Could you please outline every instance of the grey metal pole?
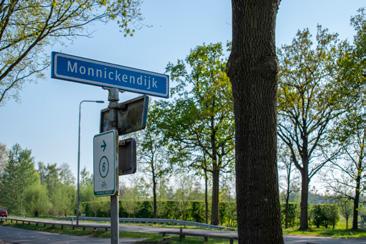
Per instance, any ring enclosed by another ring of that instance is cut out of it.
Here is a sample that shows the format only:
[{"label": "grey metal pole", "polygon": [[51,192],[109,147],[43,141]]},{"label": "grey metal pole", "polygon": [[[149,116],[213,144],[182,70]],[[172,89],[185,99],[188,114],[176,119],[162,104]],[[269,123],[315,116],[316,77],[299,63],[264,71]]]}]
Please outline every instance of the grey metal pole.
[{"label": "grey metal pole", "polygon": [[77,214],[76,222],[77,227],[79,225],[80,207],[80,136],[81,118],[81,104],[82,104],[84,100],[79,103],[79,112],[78,129],[78,146],[77,171],[77,211],[76,216]]},{"label": "grey metal pole", "polygon": [[79,225],[80,209],[80,148],[81,122],[81,107],[82,103],[87,102],[100,103],[104,103],[104,101],[98,100],[82,100],[79,104],[79,110],[78,129],[78,149],[77,168],[77,211],[76,215],[77,215],[76,219],[76,223],[77,227]]},{"label": "grey metal pole", "polygon": [[[119,191],[119,179],[118,170],[115,172],[116,176],[116,194],[111,196],[111,206],[110,204],[111,210],[111,244],[115,244],[119,243],[119,195],[118,197]],[[119,97],[119,90],[114,88],[112,89],[108,89],[108,98],[109,102],[110,116],[109,120],[111,124],[111,128],[113,128],[117,129],[117,111],[116,109],[118,105]]]}]

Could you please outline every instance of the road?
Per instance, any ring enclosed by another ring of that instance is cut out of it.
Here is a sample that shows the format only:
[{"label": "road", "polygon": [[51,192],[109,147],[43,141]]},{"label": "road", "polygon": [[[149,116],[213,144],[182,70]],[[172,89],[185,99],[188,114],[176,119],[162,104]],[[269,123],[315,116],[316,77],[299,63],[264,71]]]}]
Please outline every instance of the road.
[{"label": "road", "polygon": [[[106,243],[110,243],[110,239],[88,237],[86,236],[73,236],[69,235],[36,231],[14,228],[15,227],[0,226],[0,244],[16,243],[39,244],[47,244],[52,243],[61,244],[68,243],[72,244],[81,243],[89,243],[93,244]],[[310,237],[292,236],[288,236],[284,238],[286,244],[366,244],[366,239],[337,239],[321,237]],[[143,241],[143,239],[133,238],[121,238],[119,243],[132,243],[136,242]]]},{"label": "road", "polygon": [[[0,244],[16,243],[39,244],[48,244],[52,243],[59,244],[66,244],[87,243],[93,244],[110,243],[110,239],[102,238],[97,238],[85,236],[75,236],[63,234],[45,232],[28,230],[11,227],[4,226],[0,226]],[[145,239],[137,238],[120,238],[120,243],[134,243],[139,241],[143,241]]]},{"label": "road", "polygon": [[[84,242],[89,243],[109,243],[109,239],[98,238],[67,235],[19,229],[0,225],[0,244],[4,244],[1,241],[13,243],[80,243]],[[294,236],[285,236],[285,244],[362,244],[366,244],[366,239],[337,239],[322,237]],[[173,232],[177,233],[180,230],[176,228],[167,228],[146,226],[126,224],[120,224],[120,231],[123,232],[159,233],[164,232],[168,233]],[[234,237],[238,235],[233,231],[224,231],[201,229],[183,229],[183,232],[187,234],[205,234],[213,237],[218,237],[222,236],[229,237]],[[66,223],[70,224],[70,221],[45,219],[27,218],[17,218],[24,220],[31,220],[39,222]],[[84,222],[83,220],[82,225],[105,226],[109,226],[109,223],[91,222]],[[121,239],[121,243],[132,243],[137,241],[141,241],[144,239],[138,238],[136,239]]]}]

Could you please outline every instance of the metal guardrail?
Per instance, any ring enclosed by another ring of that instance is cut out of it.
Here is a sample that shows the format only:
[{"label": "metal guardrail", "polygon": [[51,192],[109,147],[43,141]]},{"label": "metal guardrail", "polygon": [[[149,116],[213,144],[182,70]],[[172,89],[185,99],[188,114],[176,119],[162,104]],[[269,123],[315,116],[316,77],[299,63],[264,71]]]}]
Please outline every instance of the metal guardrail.
[{"label": "metal guardrail", "polygon": [[11,223],[33,224],[37,226],[41,225],[46,226],[51,226],[55,227],[58,226],[62,229],[67,226],[72,228],[73,229],[77,228],[81,228],[84,230],[88,228],[89,229],[93,229],[95,230],[102,229],[106,231],[110,230],[110,226],[106,225],[96,224],[95,225],[91,224],[83,224],[79,223],[79,225],[77,225],[72,222],[68,223],[62,222],[53,221],[35,220],[30,219],[26,218],[3,217],[2,217],[0,217],[0,222],[4,222],[8,221]]},{"label": "metal guardrail", "polygon": [[[119,218],[120,223],[141,223],[162,224],[174,225],[187,226],[193,226],[210,229],[225,230],[234,230],[236,229],[232,228],[221,226],[207,224],[198,222],[181,220],[170,219],[150,218]],[[80,220],[92,221],[101,222],[107,222],[111,221],[109,217],[79,217]],[[76,216],[71,216],[64,218],[65,219],[74,221],[76,218]]]},{"label": "metal guardrail", "polygon": [[180,228],[179,230],[175,229],[162,231],[158,232],[164,236],[169,235],[175,234],[173,235],[179,235],[179,236],[181,240],[185,238],[185,236],[190,236],[203,237],[204,241],[207,242],[208,240],[208,238],[221,239],[228,239],[230,244],[234,244],[234,240],[238,240],[238,238],[237,234],[232,234],[212,233],[195,233],[184,231],[184,229]]},{"label": "metal guardrail", "polygon": [[[76,226],[75,217],[68,217],[70,223],[54,220],[44,220],[27,218],[13,217],[0,217],[0,223],[4,221],[8,221],[12,223],[33,224],[37,226],[41,225],[46,226],[51,226],[55,227],[58,226],[62,229],[67,226],[73,229],[77,228],[99,230],[97,229],[102,229],[106,231],[110,230],[110,226],[106,224],[78,223],[80,224]],[[169,235],[179,235],[180,239],[184,239],[186,236],[190,236],[203,237],[204,241],[208,241],[208,238],[223,239],[228,239],[230,244],[233,244],[234,240],[238,240],[238,237],[236,233],[235,234],[214,232],[201,232],[190,230],[185,230],[181,227],[178,229],[164,230],[155,232],[153,233],[158,233],[164,236]],[[125,221],[125,222],[129,221],[135,223],[175,223],[179,225],[198,223],[191,221],[181,221],[177,220],[165,219],[134,218],[120,218],[121,222]],[[111,218],[89,217],[81,217],[80,220],[101,221],[109,221]],[[207,226],[207,223],[202,225]]]}]

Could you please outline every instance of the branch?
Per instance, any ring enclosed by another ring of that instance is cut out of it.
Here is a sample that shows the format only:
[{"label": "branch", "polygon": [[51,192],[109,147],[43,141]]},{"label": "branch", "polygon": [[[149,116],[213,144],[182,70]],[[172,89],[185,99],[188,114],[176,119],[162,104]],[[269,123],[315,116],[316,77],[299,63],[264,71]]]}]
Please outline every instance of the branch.
[{"label": "branch", "polygon": [[311,179],[324,165],[332,160],[339,154],[340,150],[339,148],[338,152],[337,150],[333,155],[328,158],[323,162],[319,164],[319,165],[312,169],[309,175],[309,179]]},{"label": "branch", "polygon": [[[41,31],[38,36],[28,48],[18,57],[16,61],[11,64],[0,76],[0,80],[2,80],[12,71],[14,67],[20,63],[28,54],[40,41],[44,39],[47,35],[46,29],[47,29],[49,22],[53,13],[53,5],[51,5],[51,8],[49,14]],[[43,34],[45,34],[46,32],[46,35]]]},{"label": "branch", "polygon": [[[18,1],[16,0],[15,1],[11,1],[10,5],[11,6],[7,5],[8,9],[5,19],[1,19],[1,26],[2,24],[0,31],[0,42],[1,42],[6,28],[7,28],[9,21],[11,16],[14,12],[15,7]],[[5,12],[4,13],[5,15]]]},{"label": "branch", "polygon": [[21,77],[15,79],[10,83],[8,87],[7,87],[1,92],[0,97],[0,105],[4,99],[8,91],[14,87],[18,82],[27,78],[31,76],[36,73],[38,73],[44,70],[48,67],[48,65],[40,69],[34,70],[29,73],[28,74]]},{"label": "branch", "polygon": [[331,160],[330,159],[330,163],[338,168],[343,172],[348,175],[351,179],[355,180],[355,176],[350,173],[349,170],[343,168],[343,167]]}]

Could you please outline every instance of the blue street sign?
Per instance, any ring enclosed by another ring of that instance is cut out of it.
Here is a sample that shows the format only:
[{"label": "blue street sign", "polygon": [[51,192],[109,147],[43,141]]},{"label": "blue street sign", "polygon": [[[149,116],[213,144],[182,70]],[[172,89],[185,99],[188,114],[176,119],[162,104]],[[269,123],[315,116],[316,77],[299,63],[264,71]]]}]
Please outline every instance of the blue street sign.
[{"label": "blue street sign", "polygon": [[169,96],[169,78],[167,75],[128,67],[94,60],[56,52],[52,52],[51,77],[74,82],[119,89],[133,92],[168,98]]}]

